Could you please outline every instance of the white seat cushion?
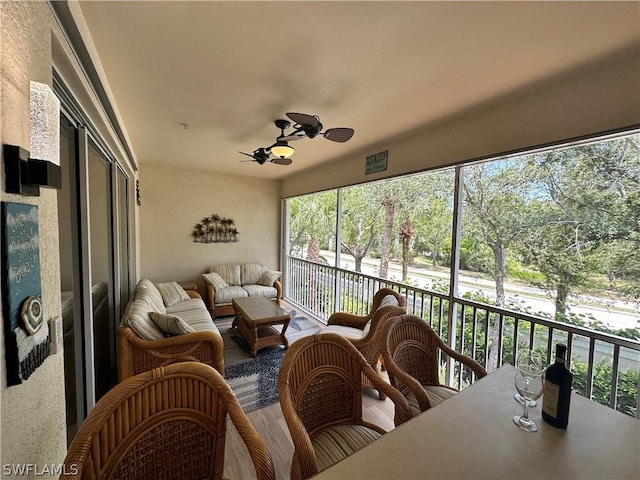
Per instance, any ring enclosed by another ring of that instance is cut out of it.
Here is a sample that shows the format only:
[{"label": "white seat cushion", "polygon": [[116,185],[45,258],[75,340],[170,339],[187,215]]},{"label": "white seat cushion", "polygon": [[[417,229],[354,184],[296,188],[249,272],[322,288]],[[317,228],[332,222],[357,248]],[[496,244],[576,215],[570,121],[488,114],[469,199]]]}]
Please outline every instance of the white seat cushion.
[{"label": "white seat cushion", "polygon": [[276,298],[277,294],[276,288],[259,285],[244,285],[243,288],[247,292],[249,297],[253,297],[260,296],[268,298]]},{"label": "white seat cushion", "polygon": [[339,325],[330,325],[322,328],[322,333],[335,333],[349,339],[360,339],[364,337],[368,331],[368,327],[365,332],[365,330],[361,330],[357,328],[350,327]]},{"label": "white seat cushion", "polygon": [[230,304],[233,299],[244,298],[249,296],[247,292],[243,287],[239,286],[231,286],[230,286],[217,291],[215,295],[215,305]]}]

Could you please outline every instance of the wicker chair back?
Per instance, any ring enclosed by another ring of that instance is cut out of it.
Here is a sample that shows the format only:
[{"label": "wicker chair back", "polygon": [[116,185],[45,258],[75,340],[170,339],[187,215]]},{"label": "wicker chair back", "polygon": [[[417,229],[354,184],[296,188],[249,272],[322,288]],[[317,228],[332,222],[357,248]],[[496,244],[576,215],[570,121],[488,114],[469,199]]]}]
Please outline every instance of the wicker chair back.
[{"label": "wicker chair back", "polygon": [[275,475],[272,459],[263,441],[252,426],[223,377],[211,366],[197,362],[182,362],[141,373],[125,380],[104,395],[86,418],[72,442],[67,453],[63,478],[92,479],[125,479],[196,478],[221,479],[223,475],[227,413],[248,448],[258,479],[274,479]]},{"label": "wicker chair back", "polygon": [[379,389],[389,396],[396,406],[396,424],[400,424],[412,417],[406,399],[377,374],[358,350],[344,337],[331,333],[321,333],[299,339],[293,343],[284,356],[279,375],[279,402],[293,441],[295,450],[292,462],[291,479],[306,478],[318,472],[312,438],[328,427],[339,425],[362,425],[377,431],[381,434],[386,433],[383,429],[362,419],[362,376],[366,377],[374,387]]},{"label": "wicker chair back", "polygon": [[475,360],[450,348],[423,319],[414,315],[402,315],[386,319],[381,328],[381,336],[383,340],[382,355],[384,364],[387,369],[391,385],[406,395],[409,391],[417,398],[421,411],[428,409],[431,405],[424,387],[441,387],[440,376],[440,363],[446,354],[469,368],[478,379],[486,376],[486,370]]}]

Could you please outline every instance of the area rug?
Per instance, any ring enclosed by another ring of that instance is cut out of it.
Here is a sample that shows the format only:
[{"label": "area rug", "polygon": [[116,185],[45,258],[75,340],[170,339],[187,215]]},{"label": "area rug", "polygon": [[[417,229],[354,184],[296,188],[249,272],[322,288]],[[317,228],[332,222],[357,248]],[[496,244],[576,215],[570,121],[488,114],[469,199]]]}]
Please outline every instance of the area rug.
[{"label": "area rug", "polygon": [[[258,351],[255,358],[251,357],[248,343],[237,329],[231,328],[233,317],[216,322],[224,340],[225,378],[237,397],[243,409],[246,413],[278,402],[278,390],[277,383],[279,370],[285,351],[284,346],[269,346]],[[320,327],[317,323],[301,315],[296,310],[290,310],[291,318],[286,334],[290,344],[302,337],[310,335],[319,331]]]}]

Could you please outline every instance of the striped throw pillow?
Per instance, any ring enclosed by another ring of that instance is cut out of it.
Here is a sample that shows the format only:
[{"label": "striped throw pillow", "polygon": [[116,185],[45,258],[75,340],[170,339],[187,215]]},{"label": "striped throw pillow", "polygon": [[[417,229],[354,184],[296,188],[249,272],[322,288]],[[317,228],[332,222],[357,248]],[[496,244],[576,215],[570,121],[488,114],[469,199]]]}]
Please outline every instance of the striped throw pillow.
[{"label": "striped throw pillow", "polygon": [[134,314],[129,315],[128,322],[129,327],[135,332],[137,336],[144,340],[149,340],[151,341],[165,338],[164,332],[157,327],[154,323],[147,318],[145,318],[141,315],[133,313]]},{"label": "striped throw pillow", "polygon": [[228,284],[224,280],[219,274],[214,272],[209,272],[211,273],[206,273],[202,275],[204,279],[207,283],[212,285],[216,291],[228,287]]},{"label": "striped throw pillow", "polygon": [[164,314],[156,312],[150,312],[149,315],[155,324],[164,332],[170,335],[182,335],[182,334],[195,332],[195,330],[181,318],[179,316],[171,314]]},{"label": "striped throw pillow", "polygon": [[172,306],[180,302],[185,300],[189,300],[189,296],[186,292],[178,283],[174,281],[175,282],[157,283],[156,286],[162,297],[165,306],[168,307]]},{"label": "striped throw pillow", "polygon": [[258,285],[269,286],[273,286],[274,282],[280,278],[282,272],[276,271],[265,270],[267,271],[263,272],[257,282]]}]

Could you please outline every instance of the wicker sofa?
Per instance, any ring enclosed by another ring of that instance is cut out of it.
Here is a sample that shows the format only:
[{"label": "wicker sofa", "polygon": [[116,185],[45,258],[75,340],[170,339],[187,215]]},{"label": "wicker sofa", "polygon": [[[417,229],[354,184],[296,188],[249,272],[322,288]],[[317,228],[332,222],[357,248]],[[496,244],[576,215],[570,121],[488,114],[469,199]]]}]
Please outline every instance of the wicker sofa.
[{"label": "wicker sofa", "polygon": [[213,318],[235,314],[232,304],[233,299],[255,296],[262,296],[279,303],[282,297],[282,287],[279,280],[280,272],[271,271],[265,265],[254,263],[240,264],[211,265],[208,273],[203,274],[206,286],[206,298],[207,306]]},{"label": "wicker sofa", "polygon": [[[138,283],[122,318],[118,331],[118,377],[120,381],[144,371],[182,361],[197,361],[211,365],[224,376],[223,340],[199,294],[194,290],[184,290],[183,298],[176,302],[171,301],[169,306],[165,306],[165,301],[156,284],[145,278]],[[151,318],[152,312],[177,316],[189,325],[189,332],[178,335],[168,336],[156,326]]]}]

